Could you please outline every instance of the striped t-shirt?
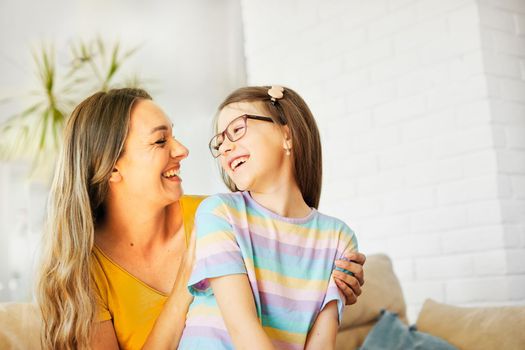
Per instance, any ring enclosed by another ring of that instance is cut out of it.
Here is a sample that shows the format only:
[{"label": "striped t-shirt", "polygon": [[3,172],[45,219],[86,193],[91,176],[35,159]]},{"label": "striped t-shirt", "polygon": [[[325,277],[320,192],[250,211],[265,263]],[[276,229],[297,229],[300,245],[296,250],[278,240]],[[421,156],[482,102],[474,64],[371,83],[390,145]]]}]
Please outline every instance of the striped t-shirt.
[{"label": "striped t-shirt", "polygon": [[277,349],[303,349],[308,333],[320,311],[331,301],[337,300],[340,321],[345,301],[331,276],[335,260],[341,258],[346,253],[357,250],[356,238],[351,229],[341,220],[324,215],[314,209],[305,218],[289,218],[280,216],[257,203],[247,191],[235,193],[214,195],[204,200],[198,208],[195,221],[197,240],[195,265],[188,285],[191,293],[195,296],[188,313],[179,349],[233,349],[233,343],[229,335],[208,279],[233,274],[247,274],[252,290],[258,316],[265,331]]}]

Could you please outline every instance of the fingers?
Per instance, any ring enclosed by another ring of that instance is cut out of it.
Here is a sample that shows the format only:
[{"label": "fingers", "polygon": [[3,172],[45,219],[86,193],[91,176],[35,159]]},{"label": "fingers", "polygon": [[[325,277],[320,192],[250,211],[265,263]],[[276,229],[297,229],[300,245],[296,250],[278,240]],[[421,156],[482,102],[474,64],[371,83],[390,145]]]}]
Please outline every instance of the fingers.
[{"label": "fingers", "polygon": [[355,277],[348,274],[340,271],[334,270],[333,273],[334,278],[336,278],[343,283],[352,290],[352,292],[356,297],[360,296],[362,292],[361,287],[358,280]]},{"label": "fingers", "polygon": [[364,273],[362,265],[358,263],[352,261],[340,260],[336,260],[335,263],[336,266],[343,269],[351,272],[357,280],[358,284],[362,286],[364,283]]},{"label": "fingers", "polygon": [[188,254],[193,258],[195,254],[196,240],[196,235],[195,230],[192,230],[190,237],[190,241],[188,247]]},{"label": "fingers", "polygon": [[340,280],[340,279],[334,276],[334,280],[339,289],[342,291],[345,297],[345,303],[346,305],[350,305],[354,304],[357,300],[357,296],[353,293],[352,289],[344,282]]},{"label": "fingers", "polygon": [[184,258],[185,264],[187,269],[191,270],[195,261],[196,240],[196,235],[194,230],[193,230],[190,236],[186,252],[185,253]]},{"label": "fingers", "polygon": [[345,255],[346,258],[357,263],[357,264],[364,265],[366,261],[366,256],[363,254],[359,252],[352,252],[350,253],[345,254]]}]

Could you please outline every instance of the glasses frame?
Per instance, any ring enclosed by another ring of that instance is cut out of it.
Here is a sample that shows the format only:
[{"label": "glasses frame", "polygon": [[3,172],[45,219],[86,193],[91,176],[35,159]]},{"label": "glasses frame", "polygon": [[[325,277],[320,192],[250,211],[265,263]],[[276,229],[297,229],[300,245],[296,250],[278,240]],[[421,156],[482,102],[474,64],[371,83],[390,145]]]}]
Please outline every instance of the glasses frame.
[{"label": "glasses frame", "polygon": [[[212,146],[213,141],[221,135],[224,141],[225,135],[231,142],[235,142],[241,139],[246,134],[248,126],[247,121],[249,119],[264,121],[270,122],[274,123],[275,122],[271,117],[255,115],[248,114],[244,114],[238,117],[237,117],[230,122],[223,131],[213,136],[210,140],[208,146],[213,158],[218,158],[221,154],[218,148]],[[228,130],[231,125],[240,119],[244,120],[244,133],[240,136],[236,138],[229,134]],[[215,152],[219,152],[216,155]]]}]

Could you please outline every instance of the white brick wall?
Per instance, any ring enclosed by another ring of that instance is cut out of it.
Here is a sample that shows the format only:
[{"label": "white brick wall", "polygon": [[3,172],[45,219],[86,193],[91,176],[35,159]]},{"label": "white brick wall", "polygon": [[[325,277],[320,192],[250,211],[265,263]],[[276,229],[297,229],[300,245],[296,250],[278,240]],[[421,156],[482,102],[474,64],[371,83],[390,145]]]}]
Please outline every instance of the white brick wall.
[{"label": "white brick wall", "polygon": [[[479,0],[479,8],[481,29],[481,38],[484,45],[483,55],[488,84],[494,94],[490,101],[493,118],[493,128],[500,136],[502,142],[495,144],[501,219],[505,232],[505,248],[502,253],[492,252],[496,261],[503,266],[503,275],[507,276],[505,283],[508,289],[506,300],[523,303],[525,299],[525,248],[523,244],[525,233],[525,201],[523,197],[521,185],[525,176],[525,77],[523,73],[523,63],[525,59],[525,34],[523,30],[523,19],[525,15],[525,2],[509,0],[494,1]],[[496,271],[480,259],[477,266],[480,274],[482,270],[491,272],[494,277]]]},{"label": "white brick wall", "polygon": [[294,88],[307,100],[317,118],[323,140],[325,167],[321,210],[343,218],[356,230],[362,250],[367,253],[385,252],[393,257],[395,270],[401,279],[407,300],[410,319],[414,321],[424,299],[430,297],[453,304],[474,305],[524,304],[525,298],[525,2],[518,0],[397,0],[264,1],[242,0],[248,83],[253,84],[280,83]]}]

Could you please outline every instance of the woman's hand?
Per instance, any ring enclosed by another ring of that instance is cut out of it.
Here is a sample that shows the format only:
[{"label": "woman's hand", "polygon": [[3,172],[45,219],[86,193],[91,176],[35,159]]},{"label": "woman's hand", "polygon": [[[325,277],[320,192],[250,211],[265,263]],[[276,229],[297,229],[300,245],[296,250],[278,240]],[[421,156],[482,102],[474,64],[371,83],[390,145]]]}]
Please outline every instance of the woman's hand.
[{"label": "woman's hand", "polygon": [[193,298],[187,288],[187,284],[191,275],[195,258],[196,234],[192,233],[190,242],[182,257],[179,267],[176,279],[173,286],[172,291],[165,304],[142,350],[153,349],[177,349],[185,325],[186,315]]},{"label": "woman's hand", "polygon": [[171,296],[183,297],[187,302],[188,308],[193,299],[187,288],[187,285],[192,272],[195,260],[196,235],[194,231],[191,236],[189,244],[183,255],[172,291]]},{"label": "woman's hand", "polygon": [[336,267],[349,271],[353,274],[353,275],[337,270],[333,270],[333,275],[336,285],[344,293],[346,305],[352,305],[357,301],[357,297],[361,294],[361,287],[364,283],[364,275],[363,266],[366,260],[366,256],[364,254],[357,252],[353,252],[345,255],[345,260],[336,260],[335,263]]}]

